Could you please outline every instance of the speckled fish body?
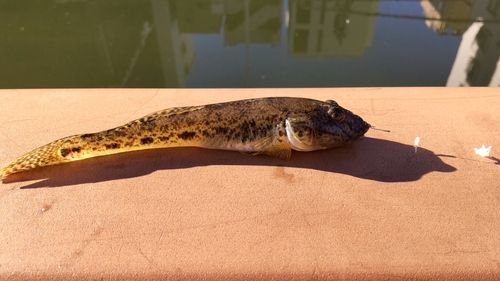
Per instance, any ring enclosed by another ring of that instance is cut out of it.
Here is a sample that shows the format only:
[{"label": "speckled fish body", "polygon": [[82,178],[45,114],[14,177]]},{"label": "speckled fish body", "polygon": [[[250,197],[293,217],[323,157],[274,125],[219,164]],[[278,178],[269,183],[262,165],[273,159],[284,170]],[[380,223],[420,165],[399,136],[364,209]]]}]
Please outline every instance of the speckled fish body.
[{"label": "speckled fish body", "polygon": [[362,118],[341,107],[334,101],[320,101],[302,98],[275,97],[244,100],[199,106],[170,108],[153,113],[116,128],[96,133],[76,135],[57,140],[21,156],[4,166],[0,171],[0,178],[4,178],[12,174],[38,167],[59,164],[99,156],[146,149],[174,147],[198,147],[246,152],[254,155],[263,154],[288,160],[291,155],[291,150],[306,151],[320,150],[343,145],[363,137],[370,127]]}]

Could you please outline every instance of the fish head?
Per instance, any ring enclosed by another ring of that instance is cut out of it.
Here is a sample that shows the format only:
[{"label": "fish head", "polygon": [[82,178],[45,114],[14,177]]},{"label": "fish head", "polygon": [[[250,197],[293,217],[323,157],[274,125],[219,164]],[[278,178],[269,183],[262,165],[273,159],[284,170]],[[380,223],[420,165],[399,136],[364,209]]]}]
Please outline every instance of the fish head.
[{"label": "fish head", "polygon": [[362,139],[371,126],[360,117],[339,105],[334,101],[330,100],[322,104],[318,109],[311,111],[299,116],[290,116],[286,121],[286,129],[288,142],[292,149],[300,151],[310,151],[330,148],[344,145],[359,139]]}]

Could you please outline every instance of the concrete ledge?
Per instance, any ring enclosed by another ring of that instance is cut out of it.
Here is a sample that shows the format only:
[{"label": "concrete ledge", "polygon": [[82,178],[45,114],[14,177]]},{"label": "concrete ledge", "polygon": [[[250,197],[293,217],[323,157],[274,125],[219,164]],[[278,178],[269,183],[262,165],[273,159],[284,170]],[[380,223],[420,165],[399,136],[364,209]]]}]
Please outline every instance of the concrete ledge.
[{"label": "concrete ledge", "polygon": [[[157,110],[174,106],[197,105],[264,96],[303,96],[322,100],[333,99],[375,126],[392,132],[369,130],[365,139],[347,147],[312,153],[293,152],[291,160],[285,161],[264,156],[252,157],[233,152],[186,148],[154,150],[116,155],[39,169],[15,175],[0,186],[0,279],[22,280],[81,279],[222,279],[354,279],[358,280],[423,279],[500,279],[500,152],[500,91],[495,88],[352,88],[348,89],[147,89],[0,90],[0,166],[24,153],[61,137],[112,128]],[[490,158],[483,158],[473,152],[483,144],[493,146]],[[417,136],[422,140],[416,154],[412,143]]]}]

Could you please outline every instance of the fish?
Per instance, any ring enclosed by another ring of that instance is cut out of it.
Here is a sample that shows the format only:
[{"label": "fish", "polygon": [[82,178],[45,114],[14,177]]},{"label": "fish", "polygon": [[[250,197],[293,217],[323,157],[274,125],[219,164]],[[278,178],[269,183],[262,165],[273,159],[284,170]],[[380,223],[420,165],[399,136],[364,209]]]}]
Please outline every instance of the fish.
[{"label": "fish", "polygon": [[15,159],[0,169],[0,179],[4,179],[13,174],[41,167],[82,160],[94,157],[141,150],[174,147],[198,147],[212,149],[237,151],[252,155],[263,154],[283,159],[290,159],[293,150],[306,152],[327,149],[347,144],[362,138],[371,126],[360,117],[331,100],[323,101],[305,98],[285,97],[267,97],[196,106],[178,107],[161,110],[132,121],[122,126],[94,133],[80,134],[59,139],[31,151]]}]

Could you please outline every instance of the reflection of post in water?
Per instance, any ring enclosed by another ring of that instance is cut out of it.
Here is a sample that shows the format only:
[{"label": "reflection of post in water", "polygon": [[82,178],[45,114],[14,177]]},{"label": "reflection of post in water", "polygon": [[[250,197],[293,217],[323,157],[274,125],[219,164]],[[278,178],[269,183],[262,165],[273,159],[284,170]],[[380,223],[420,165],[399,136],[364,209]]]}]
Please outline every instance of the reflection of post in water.
[{"label": "reflection of post in water", "polygon": [[371,46],[376,17],[367,17],[366,14],[372,14],[378,12],[379,1],[333,0],[290,0],[289,9],[289,54],[294,57],[303,56],[351,57],[358,57],[363,55],[365,49]]},{"label": "reflection of post in water", "polygon": [[[168,17],[172,23],[168,25],[178,26],[179,31],[185,36],[192,33],[220,33],[223,29],[224,45],[232,45],[245,44],[245,82],[247,86],[251,86],[251,44],[270,44],[277,47],[280,43],[282,9],[283,5],[281,0],[174,0],[170,0],[172,8],[171,16]],[[164,1],[162,0],[151,0],[154,1]]]},{"label": "reflection of post in water", "polygon": [[145,47],[146,43],[146,38],[147,40],[149,34],[154,27],[154,24],[152,27],[148,21],[145,21],[143,25],[143,29],[141,32],[141,36],[140,43],[137,48],[131,60],[124,77],[121,82],[120,87],[124,87],[131,76],[134,70],[135,65],[136,65],[142,50]]},{"label": "reflection of post in water", "polygon": [[[327,7],[327,2],[332,2],[334,5],[333,9],[334,15],[334,21],[333,32],[338,41],[341,46],[342,40],[347,37],[347,28],[350,21],[348,17],[349,11],[353,0],[336,0],[332,1],[324,0],[320,0],[321,4],[320,13],[321,11],[319,23],[324,23],[325,16]],[[301,9],[315,9],[310,1],[300,1],[299,4]]]},{"label": "reflection of post in water", "polygon": [[246,53],[245,60],[245,86],[248,87],[251,85],[251,68],[250,47],[250,0],[244,0],[245,8],[245,49]]},{"label": "reflection of post in water", "polygon": [[353,0],[337,0],[339,1],[335,1],[336,11],[334,29],[334,33],[339,42],[339,44],[342,44],[342,40],[347,36],[347,27],[349,22],[350,22],[348,18],[348,14],[352,1]]},{"label": "reflection of post in water", "polygon": [[224,25],[224,41],[225,45],[234,45],[248,42],[254,44],[270,44],[277,47],[280,43],[281,20],[282,10],[282,0],[228,0],[223,2],[225,18]]},{"label": "reflection of post in water", "polygon": [[189,5],[188,1],[184,2],[180,2],[159,0],[151,0],[151,4],[155,26],[159,54],[165,87],[183,87],[185,86],[196,57],[192,35],[182,32],[177,13],[184,8],[181,4]]},{"label": "reflection of post in water", "polygon": [[455,18],[459,17],[464,20],[457,23],[446,20],[427,22],[429,27],[441,34],[445,28],[453,34],[462,34],[462,39],[452,68],[447,82],[447,86],[500,86],[500,0],[476,1],[471,4],[464,5],[463,1],[446,1],[437,6],[435,1],[424,0],[420,3],[424,9],[425,16],[431,16],[438,19],[454,17]]},{"label": "reflection of post in water", "polygon": [[224,28],[224,41],[225,45],[233,45],[245,43],[245,84],[248,88],[252,84],[251,79],[252,73],[251,44],[270,44],[273,46],[278,46],[280,42],[281,21],[282,9],[282,0],[228,0],[223,2],[222,9],[225,15]]}]

